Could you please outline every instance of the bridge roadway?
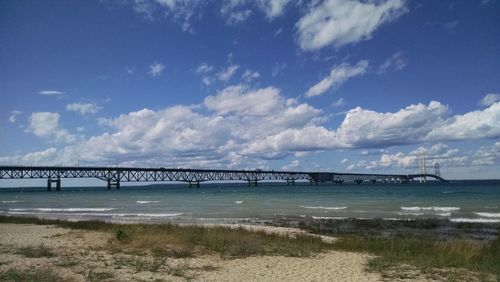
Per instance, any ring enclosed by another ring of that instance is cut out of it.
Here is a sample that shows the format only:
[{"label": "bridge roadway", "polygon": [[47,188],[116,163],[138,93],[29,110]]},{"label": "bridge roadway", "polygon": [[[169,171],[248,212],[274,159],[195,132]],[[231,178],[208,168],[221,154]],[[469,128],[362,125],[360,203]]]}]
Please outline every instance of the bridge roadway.
[{"label": "bridge roadway", "polygon": [[440,181],[447,181],[437,175],[429,174],[373,174],[326,172],[310,172],[263,170],[240,170],[206,169],[162,168],[111,167],[90,167],[36,166],[0,166],[0,179],[47,179],[47,190],[50,191],[54,182],[57,191],[61,191],[61,178],[95,178],[105,181],[109,190],[113,187],[119,190],[121,182],[142,182],[175,181],[189,183],[189,187],[199,187],[201,182],[210,181],[245,181],[250,186],[257,186],[258,181],[286,181],[287,185],[295,185],[295,181],[307,181],[313,184],[329,182],[339,184],[346,182],[354,182],[360,184],[365,181],[371,182],[408,183],[417,178],[433,178]]}]

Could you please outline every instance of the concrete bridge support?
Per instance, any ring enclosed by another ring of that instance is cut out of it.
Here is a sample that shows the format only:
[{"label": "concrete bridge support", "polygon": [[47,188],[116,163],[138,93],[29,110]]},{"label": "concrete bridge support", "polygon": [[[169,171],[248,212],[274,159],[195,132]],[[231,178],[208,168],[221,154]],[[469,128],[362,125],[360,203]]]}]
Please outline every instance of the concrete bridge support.
[{"label": "concrete bridge support", "polygon": [[287,186],[295,186],[295,180],[293,179],[287,179]]},{"label": "concrete bridge support", "polygon": [[119,180],[115,181],[111,180],[107,180],[107,189],[109,190],[114,186],[118,191],[120,188],[120,182]]},{"label": "concrete bridge support", "polygon": [[52,189],[52,184],[53,182],[56,183],[56,191],[61,191],[61,182],[60,178],[54,179],[49,178],[47,181],[47,191],[49,191],[49,193]]},{"label": "concrete bridge support", "polygon": [[258,180],[248,180],[248,187],[253,187],[251,186],[257,187],[258,185]]},{"label": "concrete bridge support", "polygon": [[358,179],[354,181],[358,184],[358,185],[362,183],[364,181],[362,179]]},{"label": "concrete bridge support", "polygon": [[200,182],[198,181],[189,181],[189,188],[194,188],[192,187],[200,188]]},{"label": "concrete bridge support", "polygon": [[374,179],[371,180],[372,184],[376,184],[377,181]]}]

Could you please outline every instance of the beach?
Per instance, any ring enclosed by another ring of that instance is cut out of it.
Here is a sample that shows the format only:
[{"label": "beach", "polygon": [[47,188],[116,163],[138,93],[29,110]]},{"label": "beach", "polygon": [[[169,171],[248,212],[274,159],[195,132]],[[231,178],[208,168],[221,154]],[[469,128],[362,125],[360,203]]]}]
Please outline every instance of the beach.
[{"label": "beach", "polygon": [[[358,253],[331,251],[304,258],[277,256],[253,256],[245,258],[225,259],[215,255],[205,255],[193,258],[168,258],[152,271],[145,262],[143,267],[138,265],[142,261],[155,261],[152,256],[135,256],[118,252],[113,253],[102,249],[113,236],[104,232],[74,230],[48,225],[18,224],[0,224],[0,244],[1,248],[0,273],[10,269],[50,271],[54,275],[65,281],[191,281],[259,281],[381,281],[380,274],[365,272],[365,264],[370,255]],[[54,252],[50,257],[28,258],[24,255],[16,253],[18,249],[28,246],[42,246]],[[287,233],[294,230],[266,227],[269,232]]]}]

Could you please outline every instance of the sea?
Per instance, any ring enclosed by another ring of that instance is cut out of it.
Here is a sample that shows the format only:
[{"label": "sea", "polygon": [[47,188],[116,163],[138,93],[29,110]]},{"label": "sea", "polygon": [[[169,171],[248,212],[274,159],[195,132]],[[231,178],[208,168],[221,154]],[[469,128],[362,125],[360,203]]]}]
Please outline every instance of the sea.
[{"label": "sea", "polygon": [[188,184],[168,184],[141,186],[122,186],[120,190],[113,189],[109,190],[103,187],[62,187],[62,191],[47,192],[45,187],[15,188],[0,188],[0,215],[27,216],[76,220],[91,219],[119,222],[227,223],[256,222],[272,221],[277,218],[340,219],[348,218],[396,220],[433,218],[446,219],[452,222],[500,223],[500,181],[453,181],[449,183],[436,182],[404,184],[382,183],[345,184],[341,185],[328,184],[310,185],[306,183],[299,183],[295,186],[286,186],[282,183],[259,183],[259,187],[251,187],[241,184],[202,183],[200,188],[188,188]]}]

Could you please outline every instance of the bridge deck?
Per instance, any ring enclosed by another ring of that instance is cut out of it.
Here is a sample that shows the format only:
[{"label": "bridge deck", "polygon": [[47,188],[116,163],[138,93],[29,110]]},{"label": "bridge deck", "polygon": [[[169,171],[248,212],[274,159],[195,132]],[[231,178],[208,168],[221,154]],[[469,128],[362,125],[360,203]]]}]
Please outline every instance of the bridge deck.
[{"label": "bridge deck", "polygon": [[0,179],[47,179],[47,187],[50,191],[52,182],[56,182],[57,190],[60,190],[60,178],[96,178],[107,182],[109,189],[113,186],[119,188],[121,182],[140,182],[173,181],[185,182],[199,186],[199,182],[212,181],[246,181],[251,185],[257,185],[257,181],[286,181],[288,185],[294,185],[297,180],[309,181],[310,183],[331,182],[338,184],[345,182],[355,182],[359,184],[366,180],[374,183],[378,181],[407,183],[417,178],[433,178],[440,181],[447,181],[433,174],[376,174],[354,173],[324,172],[281,171],[269,170],[241,170],[207,169],[164,168],[124,167],[73,167],[51,166],[0,166]]}]

